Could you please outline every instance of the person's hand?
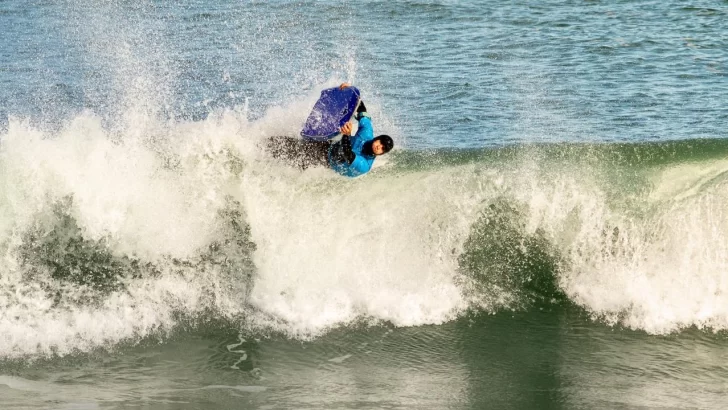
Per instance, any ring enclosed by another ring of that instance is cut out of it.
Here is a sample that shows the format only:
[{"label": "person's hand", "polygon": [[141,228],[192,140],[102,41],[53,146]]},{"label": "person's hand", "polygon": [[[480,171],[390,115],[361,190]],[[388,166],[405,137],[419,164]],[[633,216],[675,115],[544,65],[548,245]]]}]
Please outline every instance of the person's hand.
[{"label": "person's hand", "polygon": [[341,133],[344,135],[346,135],[351,136],[352,128],[352,124],[350,120],[349,122],[345,123],[340,129]]},{"label": "person's hand", "polygon": [[342,90],[346,88],[351,86],[351,84],[347,82],[345,82],[343,83],[339,86],[340,91],[341,90]]}]

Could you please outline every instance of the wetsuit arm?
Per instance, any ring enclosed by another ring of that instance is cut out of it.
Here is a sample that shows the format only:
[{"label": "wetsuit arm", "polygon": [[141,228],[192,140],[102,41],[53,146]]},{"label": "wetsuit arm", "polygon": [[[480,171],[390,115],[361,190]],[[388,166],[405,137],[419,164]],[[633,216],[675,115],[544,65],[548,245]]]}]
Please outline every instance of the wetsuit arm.
[{"label": "wetsuit arm", "polygon": [[366,112],[363,112],[358,120],[358,128],[357,132],[353,138],[355,144],[359,139],[363,139],[363,141],[367,141],[373,139],[373,128],[371,120]]},{"label": "wetsuit arm", "polygon": [[350,167],[355,170],[358,175],[364,174],[368,172],[371,168],[371,163],[366,160],[361,156],[355,156],[355,160],[350,163]]}]

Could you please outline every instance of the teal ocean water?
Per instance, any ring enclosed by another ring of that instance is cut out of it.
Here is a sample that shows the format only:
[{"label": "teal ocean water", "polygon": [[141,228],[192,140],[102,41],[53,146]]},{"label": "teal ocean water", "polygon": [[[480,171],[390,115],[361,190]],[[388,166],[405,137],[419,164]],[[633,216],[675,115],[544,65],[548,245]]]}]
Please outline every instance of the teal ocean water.
[{"label": "teal ocean water", "polygon": [[[689,409],[722,409],[728,406],[728,211],[728,4],[724,1],[524,1],[406,1],[338,2],[240,1],[0,0],[0,394],[3,408],[22,409]],[[272,158],[262,147],[271,135],[297,135],[321,89],[345,81],[360,87],[377,132],[393,135],[397,147],[368,175],[350,181],[322,168],[300,170]]]}]

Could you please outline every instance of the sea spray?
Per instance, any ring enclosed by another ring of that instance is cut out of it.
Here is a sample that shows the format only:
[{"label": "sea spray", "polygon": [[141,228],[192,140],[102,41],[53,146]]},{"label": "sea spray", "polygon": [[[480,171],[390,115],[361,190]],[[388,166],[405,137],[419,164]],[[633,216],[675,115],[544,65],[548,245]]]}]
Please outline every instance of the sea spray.
[{"label": "sea spray", "polygon": [[[224,187],[240,172],[240,161],[230,153],[240,141],[233,130],[242,120],[232,114],[208,122],[208,138],[195,137],[206,125],[182,123],[166,133],[141,141],[137,138],[115,141],[94,115],[85,112],[56,134],[37,129],[25,122],[12,119],[0,147],[3,219],[0,241],[3,255],[2,274],[3,335],[2,354],[8,356],[42,353],[62,354],[136,339],[146,335],[169,331],[181,319],[214,313],[224,317],[238,315],[244,305],[253,272],[250,257],[253,250],[240,204]],[[160,151],[158,142],[164,138],[175,151]]]}]

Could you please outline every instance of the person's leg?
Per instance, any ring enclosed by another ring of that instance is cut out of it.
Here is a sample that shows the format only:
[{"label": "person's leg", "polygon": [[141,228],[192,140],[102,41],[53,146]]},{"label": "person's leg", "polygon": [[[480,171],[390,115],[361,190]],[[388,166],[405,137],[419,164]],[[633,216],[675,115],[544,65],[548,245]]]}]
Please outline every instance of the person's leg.
[{"label": "person's leg", "polygon": [[268,139],[265,146],[265,150],[270,153],[273,158],[286,160],[296,156],[300,150],[299,145],[299,140],[290,137],[282,136],[276,136]]},{"label": "person's leg", "polygon": [[305,141],[303,147],[305,165],[304,163],[303,167],[304,169],[311,166],[328,166],[328,150],[330,145],[328,141]]},{"label": "person's leg", "polygon": [[313,166],[326,166],[329,145],[328,141],[319,142],[309,141],[290,137],[280,136],[270,138],[266,146],[266,150],[270,153],[273,158],[280,159],[294,166],[304,169]]}]

